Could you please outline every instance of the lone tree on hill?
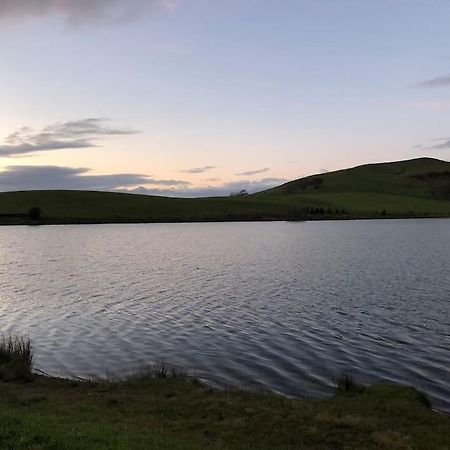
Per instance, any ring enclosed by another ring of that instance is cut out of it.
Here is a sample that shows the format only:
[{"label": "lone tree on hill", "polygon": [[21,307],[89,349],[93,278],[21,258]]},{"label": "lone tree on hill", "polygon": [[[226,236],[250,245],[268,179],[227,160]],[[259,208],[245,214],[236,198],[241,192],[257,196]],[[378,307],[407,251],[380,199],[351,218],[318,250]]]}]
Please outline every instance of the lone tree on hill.
[{"label": "lone tree on hill", "polygon": [[41,216],[41,209],[38,207],[32,207],[28,210],[27,215],[30,220],[39,220]]},{"label": "lone tree on hill", "polygon": [[249,195],[247,191],[247,190],[244,189],[238,192],[233,192],[229,195],[232,197],[240,197]]}]

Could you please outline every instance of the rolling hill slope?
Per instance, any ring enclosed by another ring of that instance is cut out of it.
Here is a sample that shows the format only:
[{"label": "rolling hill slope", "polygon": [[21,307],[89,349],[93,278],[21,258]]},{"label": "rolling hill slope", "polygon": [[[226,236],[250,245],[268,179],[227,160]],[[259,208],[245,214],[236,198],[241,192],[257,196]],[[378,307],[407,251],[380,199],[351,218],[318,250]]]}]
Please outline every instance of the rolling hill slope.
[{"label": "rolling hill slope", "polygon": [[275,198],[286,197],[292,200],[296,198],[324,204],[332,209],[336,208],[343,209],[351,215],[358,217],[364,216],[375,217],[379,215],[386,216],[424,216],[428,215],[445,216],[450,216],[450,162],[429,158],[420,158],[412,160],[365,165],[343,170],[312,176],[289,182],[281,186],[257,195],[271,196]]},{"label": "rolling hill slope", "polygon": [[[324,183],[319,183],[320,192],[366,192],[396,195],[414,196],[426,198],[450,198],[450,162],[429,158],[421,158],[404,161],[364,165],[352,168],[304,178],[290,182],[266,192],[269,193],[286,194],[310,192],[316,190],[314,180],[322,179]],[[444,186],[448,188],[444,196]]]},{"label": "rolling hill slope", "polygon": [[[299,179],[270,190],[247,196],[186,199],[115,193],[80,191],[32,191],[0,193],[0,224],[55,223],[164,222],[250,220],[284,220],[372,218],[381,217],[450,217],[450,163],[430,158],[421,158],[407,161],[366,165],[344,170]],[[38,219],[29,213],[30,208],[39,208],[41,215]]]}]

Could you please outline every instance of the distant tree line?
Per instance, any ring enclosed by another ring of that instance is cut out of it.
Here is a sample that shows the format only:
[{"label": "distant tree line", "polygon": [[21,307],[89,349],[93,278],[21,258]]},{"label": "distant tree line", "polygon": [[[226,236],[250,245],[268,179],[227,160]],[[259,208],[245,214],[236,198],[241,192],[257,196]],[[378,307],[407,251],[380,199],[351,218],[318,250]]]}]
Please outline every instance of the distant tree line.
[{"label": "distant tree line", "polygon": [[230,197],[240,197],[247,196],[249,195],[247,190],[244,189],[237,192],[234,192],[230,193]]},{"label": "distant tree line", "polygon": [[36,221],[40,219],[42,213],[40,208],[38,207],[30,207],[26,212],[22,212],[0,213],[0,218],[26,218],[33,221]]},{"label": "distant tree line", "polygon": [[336,216],[346,215],[349,213],[343,209],[336,209],[319,207],[309,206],[308,207],[298,208],[291,210],[289,215],[293,217],[317,216],[327,216],[325,217]]}]

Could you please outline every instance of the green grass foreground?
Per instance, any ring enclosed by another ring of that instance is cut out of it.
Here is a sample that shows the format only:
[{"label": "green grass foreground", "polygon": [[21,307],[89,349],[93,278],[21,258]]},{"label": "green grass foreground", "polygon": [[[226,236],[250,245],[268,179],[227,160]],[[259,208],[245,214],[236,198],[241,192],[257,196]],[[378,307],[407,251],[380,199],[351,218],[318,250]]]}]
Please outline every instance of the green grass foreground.
[{"label": "green grass foreground", "polygon": [[185,377],[160,377],[142,375],[125,381],[82,382],[37,376],[32,383],[0,383],[0,448],[5,449],[270,449],[450,449],[450,417],[432,411],[418,392],[412,388],[380,384],[368,388],[339,392],[333,398],[296,400],[268,394],[239,391],[218,391]]},{"label": "green grass foreground", "polygon": [[247,196],[197,198],[177,198],[105,192],[67,191],[62,190],[10,192],[0,193],[0,224],[52,224],[180,222],[229,221],[350,219],[369,218],[450,217],[450,162],[427,158],[413,160],[378,164],[371,164],[299,179],[270,190]]}]

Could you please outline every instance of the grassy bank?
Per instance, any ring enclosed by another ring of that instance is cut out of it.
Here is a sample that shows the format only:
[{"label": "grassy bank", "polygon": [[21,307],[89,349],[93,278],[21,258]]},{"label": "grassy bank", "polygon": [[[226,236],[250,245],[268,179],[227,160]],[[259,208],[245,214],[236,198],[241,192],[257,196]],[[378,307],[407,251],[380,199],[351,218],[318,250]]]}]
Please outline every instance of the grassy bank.
[{"label": "grassy bank", "polygon": [[431,411],[415,389],[388,385],[377,385],[363,390],[337,393],[335,397],[324,400],[293,400],[269,394],[252,393],[241,391],[215,391],[196,381],[180,377],[164,378],[144,376],[126,381],[116,382],[86,382],[38,377],[31,384],[0,383],[0,447],[14,449],[133,449],[156,448],[177,449],[228,448],[245,449],[249,448],[368,449],[450,449],[450,418]]},{"label": "grassy bank", "polygon": [[416,160],[370,165],[299,179],[267,191],[248,196],[204,198],[175,198],[128,194],[80,191],[33,191],[0,193],[0,224],[140,223],[153,222],[244,221],[273,220],[309,220],[408,217],[450,217],[450,163],[432,159],[423,158]]},{"label": "grassy bank", "polygon": [[381,384],[370,387],[359,386],[350,376],[339,376],[336,381],[336,396],[328,399],[290,399],[267,393],[253,393],[240,390],[224,391],[214,390],[178,371],[161,364],[140,371],[126,379],[89,381],[60,379],[32,374],[33,356],[29,338],[3,337],[0,346],[0,447],[12,449],[126,449],[161,448],[172,449],[233,448],[246,449],[251,448],[366,449],[450,449],[450,417],[433,412],[426,397],[412,388]]}]

